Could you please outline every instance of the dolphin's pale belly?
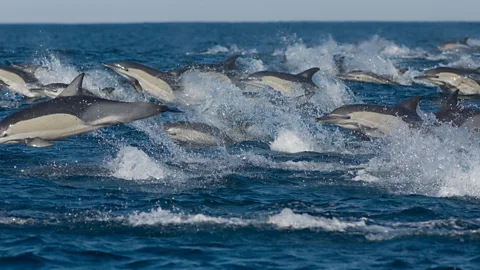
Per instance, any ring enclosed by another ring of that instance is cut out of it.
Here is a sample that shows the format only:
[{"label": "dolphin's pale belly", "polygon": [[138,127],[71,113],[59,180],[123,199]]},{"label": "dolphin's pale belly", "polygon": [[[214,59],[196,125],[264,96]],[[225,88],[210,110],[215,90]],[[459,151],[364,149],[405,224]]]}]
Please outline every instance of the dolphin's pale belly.
[{"label": "dolphin's pale belly", "polygon": [[141,87],[155,97],[165,101],[169,102],[173,101],[175,97],[172,89],[168,83],[161,79],[153,76],[141,70],[131,70],[129,76],[131,76],[138,80]]},{"label": "dolphin's pale belly", "polygon": [[363,111],[365,112],[354,112],[347,115],[351,118],[349,119],[344,119],[343,116],[335,119],[335,115],[331,115],[334,120],[328,121],[328,122],[339,126],[348,129],[362,132],[370,136],[377,137],[381,137],[386,134],[391,135],[397,130],[402,128],[406,128],[409,126],[400,118],[392,115]]},{"label": "dolphin's pale belly", "polygon": [[104,126],[95,126],[89,125],[74,115],[66,114],[52,114],[18,122],[10,126],[7,130],[7,137],[3,138],[0,138],[0,143],[11,141],[21,140],[29,138],[39,138],[49,140],[59,139],[75,135],[85,133],[102,127]]},{"label": "dolphin's pale belly", "polygon": [[279,92],[283,95],[289,97],[301,96],[305,92],[298,93],[301,91],[302,87],[301,83],[297,83],[272,76],[265,76],[258,80],[252,80],[247,84],[259,87],[263,87],[267,86]]}]

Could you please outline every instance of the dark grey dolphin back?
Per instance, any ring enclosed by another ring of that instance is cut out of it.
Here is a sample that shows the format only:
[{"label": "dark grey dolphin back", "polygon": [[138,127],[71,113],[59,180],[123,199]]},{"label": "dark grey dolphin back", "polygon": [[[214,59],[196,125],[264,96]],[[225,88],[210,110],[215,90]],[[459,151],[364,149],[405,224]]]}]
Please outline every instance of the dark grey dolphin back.
[{"label": "dark grey dolphin back", "polygon": [[90,125],[113,125],[129,123],[133,121],[150,117],[167,111],[171,111],[170,107],[146,102],[120,102],[98,99],[97,101],[89,106],[80,117],[85,122]]}]

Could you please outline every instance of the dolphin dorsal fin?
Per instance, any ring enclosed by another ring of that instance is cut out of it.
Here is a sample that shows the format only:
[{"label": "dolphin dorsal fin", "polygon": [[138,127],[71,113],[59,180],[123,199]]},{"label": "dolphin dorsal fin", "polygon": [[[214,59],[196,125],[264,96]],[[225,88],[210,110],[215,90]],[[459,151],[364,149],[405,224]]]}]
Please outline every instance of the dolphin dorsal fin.
[{"label": "dolphin dorsal fin", "polygon": [[460,43],[465,45],[469,45],[467,43],[470,37],[468,36],[464,38],[465,39],[460,40]]},{"label": "dolphin dorsal fin", "polygon": [[310,81],[312,81],[312,78],[316,72],[317,73],[320,69],[321,68],[315,67],[310,69],[309,69],[297,74],[296,76],[302,77],[304,79]]},{"label": "dolphin dorsal fin", "polygon": [[82,95],[83,93],[82,89],[83,79],[85,75],[85,73],[82,73],[76,77],[58,96],[58,97],[75,96]]},{"label": "dolphin dorsal fin", "polygon": [[456,90],[452,95],[445,99],[444,100],[441,105],[437,113],[446,112],[454,110],[457,108],[458,100],[458,96],[459,90]]},{"label": "dolphin dorsal fin", "polygon": [[418,106],[418,104],[421,98],[421,96],[414,96],[416,97],[412,97],[396,105],[395,108],[400,109],[406,110],[410,112],[416,112],[416,110]]},{"label": "dolphin dorsal fin", "polygon": [[225,67],[225,68],[229,70],[233,70],[236,69],[236,62],[237,58],[241,55],[235,55],[231,57],[220,63]]}]

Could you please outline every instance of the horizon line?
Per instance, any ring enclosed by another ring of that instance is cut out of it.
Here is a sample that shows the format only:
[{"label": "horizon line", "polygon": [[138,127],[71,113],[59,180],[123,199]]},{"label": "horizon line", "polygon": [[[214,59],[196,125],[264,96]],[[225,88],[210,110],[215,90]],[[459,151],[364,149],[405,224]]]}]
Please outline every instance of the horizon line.
[{"label": "horizon line", "polygon": [[258,21],[255,20],[251,21],[125,21],[99,22],[95,21],[87,22],[0,22],[0,25],[70,25],[96,25],[103,24],[101,25],[122,24],[184,24],[193,23],[208,24],[223,23],[227,24],[256,23],[480,23],[480,20],[475,21],[469,20],[424,20],[426,21],[418,20],[284,20]]}]

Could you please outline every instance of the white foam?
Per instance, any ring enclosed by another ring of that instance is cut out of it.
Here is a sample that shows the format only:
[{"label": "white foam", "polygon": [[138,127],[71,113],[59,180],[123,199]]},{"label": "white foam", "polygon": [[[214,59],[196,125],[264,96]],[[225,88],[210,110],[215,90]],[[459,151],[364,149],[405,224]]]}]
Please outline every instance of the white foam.
[{"label": "white foam", "polygon": [[268,223],[276,226],[282,229],[313,229],[318,228],[327,231],[336,231],[343,232],[348,230],[380,232],[388,232],[388,229],[378,226],[370,226],[365,223],[365,220],[353,221],[350,222],[342,221],[336,218],[331,218],[317,217],[306,214],[295,214],[290,208],[284,208],[279,214],[269,217]]},{"label": "white foam", "polygon": [[428,132],[416,131],[400,132],[379,149],[379,154],[367,163],[364,170],[358,172],[354,180],[374,181],[387,188],[390,192],[412,194],[418,194],[430,196],[480,196],[480,172],[478,168],[480,164],[480,145],[478,135],[470,133],[463,129],[443,125],[438,127],[431,127]]},{"label": "white foam", "polygon": [[113,177],[129,180],[137,180],[158,179],[156,180],[164,179],[168,173],[166,167],[155,160],[142,151],[134,147],[122,147],[113,161],[110,161],[108,166],[112,172]]},{"label": "white foam", "polygon": [[211,224],[216,224],[244,226],[250,222],[237,218],[231,218],[213,217],[201,214],[190,215],[186,214],[178,213],[173,213],[167,210],[159,208],[151,210],[150,212],[141,212],[130,215],[127,218],[128,223],[134,226],[143,226],[147,225],[151,226],[156,225],[168,225],[191,224],[202,224],[206,223]]},{"label": "white foam", "polygon": [[295,133],[289,130],[282,130],[274,141],[270,145],[271,150],[282,152],[293,153],[308,151],[312,151],[312,147],[309,142],[301,138]]}]

